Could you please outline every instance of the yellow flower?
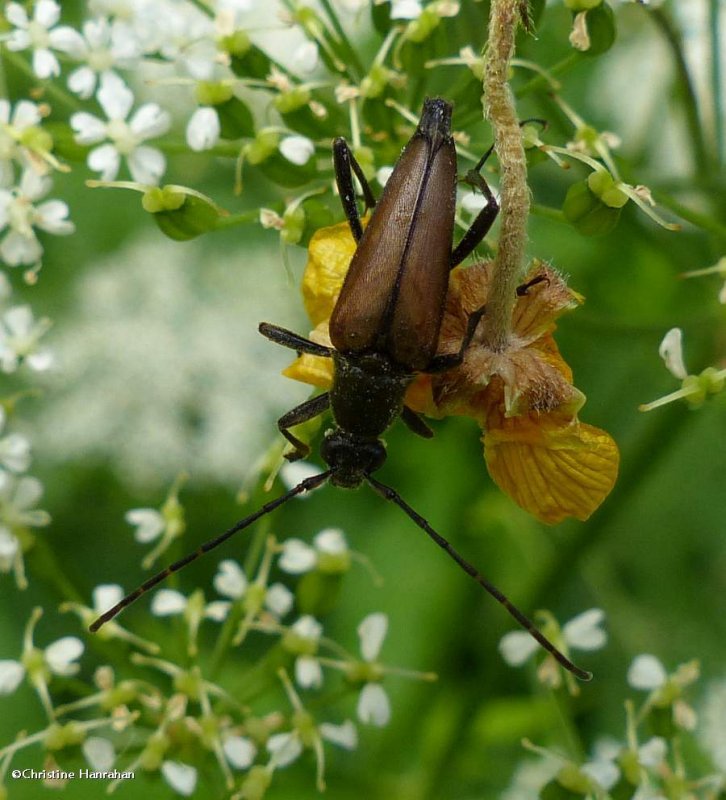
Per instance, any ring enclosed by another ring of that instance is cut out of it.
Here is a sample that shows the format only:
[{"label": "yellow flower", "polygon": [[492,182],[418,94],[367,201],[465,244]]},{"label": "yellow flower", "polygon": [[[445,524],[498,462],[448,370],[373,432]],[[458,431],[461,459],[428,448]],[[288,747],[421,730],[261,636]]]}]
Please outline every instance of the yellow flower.
[{"label": "yellow flower", "polygon": [[[585,521],[610,493],[617,475],[619,457],[616,444],[605,431],[579,422],[577,415],[586,397],[573,386],[571,370],[562,357],[552,336],[558,316],[582,303],[582,298],[567,287],[564,281],[550,266],[535,260],[525,281],[530,287],[517,300],[513,311],[512,334],[507,348],[498,352],[487,347],[485,323],[479,326],[460,366],[438,375],[419,374],[407,392],[406,405],[429,416],[465,415],[476,419],[482,429],[485,460],[493,480],[521,506],[545,523],[553,524],[571,516]],[[346,224],[320,230],[311,240],[303,290],[307,311],[316,326],[310,338],[330,346],[327,324],[355,246]],[[491,264],[486,262],[452,271],[437,352],[457,353],[471,312],[487,303],[491,276]],[[284,371],[287,376],[326,389],[332,382],[332,360],[303,355]]]}]

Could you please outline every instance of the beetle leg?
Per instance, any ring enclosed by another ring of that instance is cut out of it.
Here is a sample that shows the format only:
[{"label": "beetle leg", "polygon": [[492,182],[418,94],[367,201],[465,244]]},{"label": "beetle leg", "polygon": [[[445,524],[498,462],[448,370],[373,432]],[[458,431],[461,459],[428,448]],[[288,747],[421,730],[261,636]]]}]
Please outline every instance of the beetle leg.
[{"label": "beetle leg", "polygon": [[470,313],[468,318],[466,330],[458,353],[446,354],[435,356],[425,370],[426,373],[431,373],[444,372],[461,364],[464,358],[465,353],[471,342],[477,327],[486,310],[486,305],[481,307]]},{"label": "beetle leg", "polygon": [[528,294],[529,289],[538,284],[545,282],[549,284],[549,278],[545,275],[539,275],[534,278],[526,283],[521,285],[516,288],[516,294],[519,298]]},{"label": "beetle leg", "polygon": [[359,180],[363,193],[367,210],[375,206],[376,201],[369,184],[360,166],[344,138],[336,138],[333,143],[333,160],[336,182],[344,211],[349,223],[354,238],[357,243],[362,236],[363,231],[356,201],[356,194],[353,179],[353,172]]},{"label": "beetle leg", "polygon": [[264,336],[274,342],[290,349],[296,350],[299,354],[304,353],[315,356],[322,357],[332,357],[333,353],[333,348],[316,343],[293,332],[278,326],[263,322],[259,326],[259,332]]},{"label": "beetle leg", "polygon": [[450,268],[455,267],[465,259],[483,239],[491,227],[499,211],[499,206],[496,199],[489,188],[484,178],[479,174],[478,169],[490,151],[488,151],[476,169],[469,172],[466,179],[479,188],[486,198],[487,203],[474,220],[452,253],[450,260]]},{"label": "beetle leg", "polygon": [[311,448],[292,434],[288,429],[310,420],[326,411],[330,405],[329,394],[325,392],[299,405],[279,418],[277,424],[281,433],[295,449],[284,456],[289,461],[295,461],[307,457]]},{"label": "beetle leg", "polygon": [[434,434],[430,427],[422,420],[418,413],[404,405],[401,415],[401,419],[409,429],[415,434],[423,438],[432,438]]}]

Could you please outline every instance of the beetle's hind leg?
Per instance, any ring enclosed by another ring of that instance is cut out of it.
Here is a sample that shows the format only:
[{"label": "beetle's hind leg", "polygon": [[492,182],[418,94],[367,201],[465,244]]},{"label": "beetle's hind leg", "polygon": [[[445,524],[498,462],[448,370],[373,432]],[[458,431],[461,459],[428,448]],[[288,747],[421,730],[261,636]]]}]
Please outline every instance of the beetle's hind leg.
[{"label": "beetle's hind leg", "polygon": [[401,414],[401,418],[405,425],[415,434],[423,438],[431,439],[434,435],[434,432],[423,420],[418,414],[407,406],[404,406]]},{"label": "beetle's hind leg", "polygon": [[289,429],[312,419],[326,411],[330,406],[329,394],[325,392],[299,405],[278,419],[278,428],[282,434],[295,449],[291,452],[285,454],[285,458],[289,461],[296,461],[307,457],[310,452],[310,447],[292,434]]},{"label": "beetle's hind leg", "polygon": [[354,238],[357,243],[362,236],[363,231],[356,201],[356,194],[353,179],[353,172],[358,179],[362,188],[366,210],[373,208],[377,202],[362,169],[353,154],[344,138],[336,138],[333,144],[333,160],[335,176],[343,208]]},{"label": "beetle's hind leg", "polygon": [[444,372],[460,365],[463,361],[465,353],[471,342],[475,333],[476,329],[486,310],[486,306],[484,305],[470,313],[468,318],[466,330],[458,353],[446,354],[435,356],[425,370],[426,373],[435,373]]},{"label": "beetle's hind leg", "polygon": [[332,357],[333,353],[333,348],[321,345],[284,328],[268,323],[262,322],[259,326],[259,332],[264,336],[273,342],[298,352],[320,357]]}]

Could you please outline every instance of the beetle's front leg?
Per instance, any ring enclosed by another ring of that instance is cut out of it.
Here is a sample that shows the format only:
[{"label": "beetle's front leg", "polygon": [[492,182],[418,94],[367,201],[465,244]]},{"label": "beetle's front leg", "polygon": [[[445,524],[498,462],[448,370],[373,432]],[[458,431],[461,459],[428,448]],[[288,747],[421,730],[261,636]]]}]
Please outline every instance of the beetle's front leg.
[{"label": "beetle's front leg", "polygon": [[285,458],[291,462],[307,457],[310,452],[310,447],[292,434],[290,428],[308,421],[321,414],[329,408],[330,403],[329,394],[325,392],[299,405],[278,419],[278,428],[282,434],[295,449],[291,452],[285,454]]},{"label": "beetle's front leg", "polygon": [[363,231],[356,201],[356,195],[353,180],[353,172],[358,179],[362,188],[367,210],[375,207],[376,201],[370,186],[360,166],[344,138],[336,138],[333,143],[333,160],[335,176],[343,208],[354,238],[357,243],[362,236]]},{"label": "beetle's front leg", "polygon": [[466,179],[478,186],[486,198],[487,203],[474,220],[451,254],[450,267],[453,268],[463,261],[485,237],[494,222],[499,211],[499,206],[496,199],[492,193],[483,177],[475,170],[471,170]]},{"label": "beetle's front leg", "polygon": [[427,367],[425,372],[430,373],[444,372],[460,365],[463,361],[466,351],[472,340],[477,327],[486,310],[486,305],[481,307],[470,313],[468,318],[466,330],[458,353],[446,354],[435,356]]}]

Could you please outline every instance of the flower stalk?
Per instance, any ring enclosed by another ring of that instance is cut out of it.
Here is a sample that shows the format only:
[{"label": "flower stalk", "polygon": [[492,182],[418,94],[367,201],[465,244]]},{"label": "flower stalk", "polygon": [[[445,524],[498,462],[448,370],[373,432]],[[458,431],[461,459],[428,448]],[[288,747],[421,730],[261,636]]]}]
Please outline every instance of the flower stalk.
[{"label": "flower stalk", "polygon": [[512,315],[516,297],[516,289],[522,278],[527,237],[527,221],[530,204],[525,151],[513,96],[507,81],[507,74],[514,51],[515,34],[521,19],[521,3],[517,0],[493,0],[491,6],[484,81],[486,104],[486,114],[494,130],[495,149],[500,163],[501,223],[499,243],[494,265],[492,289],[488,302],[485,323],[487,339],[493,351],[503,351],[506,347],[511,333]]}]

